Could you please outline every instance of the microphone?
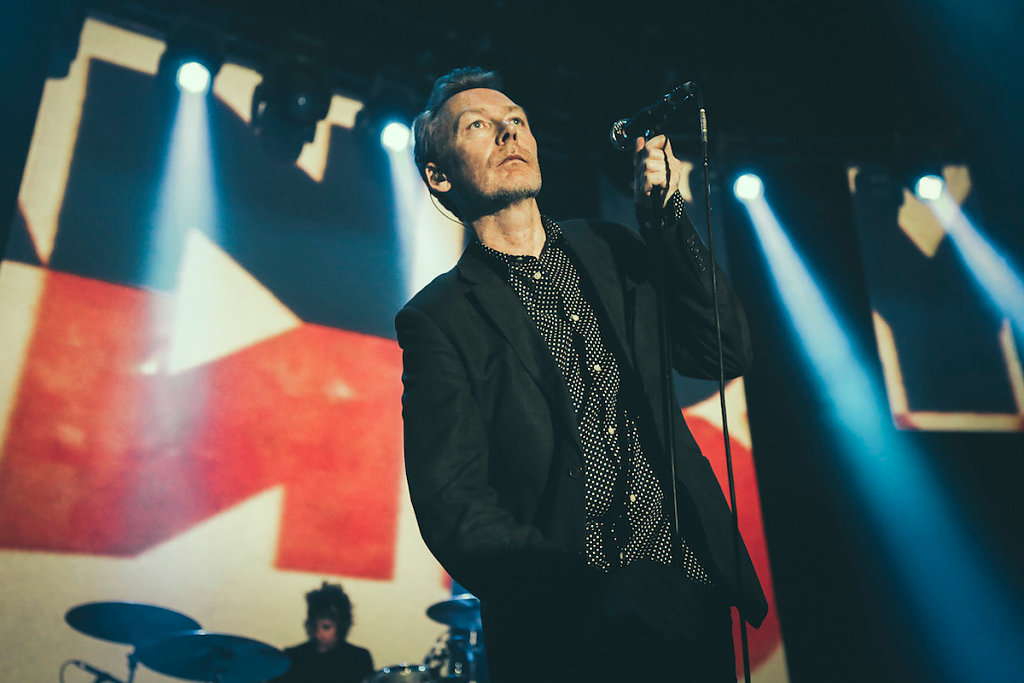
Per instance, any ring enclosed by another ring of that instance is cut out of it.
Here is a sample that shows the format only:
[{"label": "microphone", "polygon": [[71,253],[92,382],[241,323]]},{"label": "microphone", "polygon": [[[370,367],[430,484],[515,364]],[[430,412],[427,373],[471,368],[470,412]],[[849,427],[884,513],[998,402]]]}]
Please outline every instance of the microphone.
[{"label": "microphone", "polygon": [[610,139],[613,146],[620,151],[625,151],[637,137],[648,137],[652,134],[660,133],[663,126],[669,115],[678,105],[697,92],[697,86],[692,80],[678,86],[651,105],[641,110],[628,119],[622,119],[613,123],[610,132]]},{"label": "microphone", "polygon": [[93,667],[84,661],[78,660],[70,660],[70,663],[95,677],[94,683],[123,683],[121,680],[104,671]]}]

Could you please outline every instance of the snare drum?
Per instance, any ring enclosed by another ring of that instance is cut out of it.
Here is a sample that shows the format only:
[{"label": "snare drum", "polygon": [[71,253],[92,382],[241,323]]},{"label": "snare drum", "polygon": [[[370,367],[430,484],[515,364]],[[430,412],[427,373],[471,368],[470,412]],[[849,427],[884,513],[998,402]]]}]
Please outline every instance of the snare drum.
[{"label": "snare drum", "polygon": [[366,679],[365,683],[430,683],[435,680],[432,676],[428,667],[424,665],[416,665],[412,666],[403,664],[399,664],[382,668]]}]

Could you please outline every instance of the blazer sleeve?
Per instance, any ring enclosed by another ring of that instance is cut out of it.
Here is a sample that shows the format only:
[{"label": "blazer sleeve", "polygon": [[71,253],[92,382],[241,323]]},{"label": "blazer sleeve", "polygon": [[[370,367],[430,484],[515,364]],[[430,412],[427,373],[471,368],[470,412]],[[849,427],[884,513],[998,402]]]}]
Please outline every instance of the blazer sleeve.
[{"label": "blazer sleeve", "polygon": [[396,315],[396,330],[403,353],[403,407],[406,473],[411,499],[422,536],[433,554],[453,578],[482,600],[509,601],[541,599],[574,603],[584,602],[588,589],[598,579],[576,555],[546,540],[537,528],[516,519],[501,503],[498,492],[489,479],[489,444],[485,421],[463,361],[453,342],[426,313],[409,304]]},{"label": "blazer sleeve", "polygon": [[718,288],[724,373],[727,379],[739,376],[748,371],[752,362],[752,354],[749,330],[742,304],[724,271],[712,262],[707,249],[687,215],[680,194],[675,192],[664,211],[663,225],[659,226],[659,218],[652,213],[640,214],[641,234],[654,258],[661,258],[666,276],[667,309],[672,335],[673,366],[683,375],[711,379],[718,379],[718,355],[712,283],[712,267],[715,272]]}]

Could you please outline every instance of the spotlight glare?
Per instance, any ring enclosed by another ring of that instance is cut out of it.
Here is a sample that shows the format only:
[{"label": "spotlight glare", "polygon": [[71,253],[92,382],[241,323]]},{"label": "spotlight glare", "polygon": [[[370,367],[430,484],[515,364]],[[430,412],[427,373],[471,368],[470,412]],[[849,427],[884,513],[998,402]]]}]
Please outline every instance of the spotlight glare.
[{"label": "spotlight glare", "polygon": [[933,175],[925,175],[918,180],[915,187],[915,192],[918,197],[922,199],[934,201],[939,199],[942,195],[945,187],[944,182],[939,176]]},{"label": "spotlight glare", "polygon": [[398,152],[407,149],[410,141],[411,133],[409,127],[405,124],[393,121],[387,124],[383,129],[380,136],[381,144],[387,149]]},{"label": "spotlight glare", "polygon": [[193,94],[205,94],[208,90],[210,85],[211,77],[210,71],[203,65],[198,62],[190,61],[181,65],[178,70],[176,76],[176,80],[180,89]]},{"label": "spotlight glare", "polygon": [[734,193],[736,197],[742,201],[752,201],[760,198],[763,194],[763,184],[760,178],[756,174],[747,173],[738,177],[734,184]]}]

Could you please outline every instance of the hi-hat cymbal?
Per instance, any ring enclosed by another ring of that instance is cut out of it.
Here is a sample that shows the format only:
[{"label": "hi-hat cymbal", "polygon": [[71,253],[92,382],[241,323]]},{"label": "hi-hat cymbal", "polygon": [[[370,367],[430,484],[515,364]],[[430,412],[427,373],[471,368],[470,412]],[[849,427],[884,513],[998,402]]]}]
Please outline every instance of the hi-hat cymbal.
[{"label": "hi-hat cymbal", "polygon": [[279,676],[290,667],[289,658],[280,650],[262,642],[238,636],[196,630],[190,632],[173,634],[141,645],[135,650],[139,661],[152,670],[170,676],[188,680],[224,683],[254,683]]},{"label": "hi-hat cymbal", "polygon": [[479,599],[472,595],[467,593],[431,605],[426,612],[427,616],[440,623],[459,629],[475,631],[481,630],[481,620]]},{"label": "hi-hat cymbal", "polygon": [[191,631],[200,628],[200,624],[190,617],[166,608],[142,603],[116,601],[87,603],[70,609],[65,616],[66,622],[73,628],[87,635],[112,642],[136,645],[142,642],[177,631]]}]

